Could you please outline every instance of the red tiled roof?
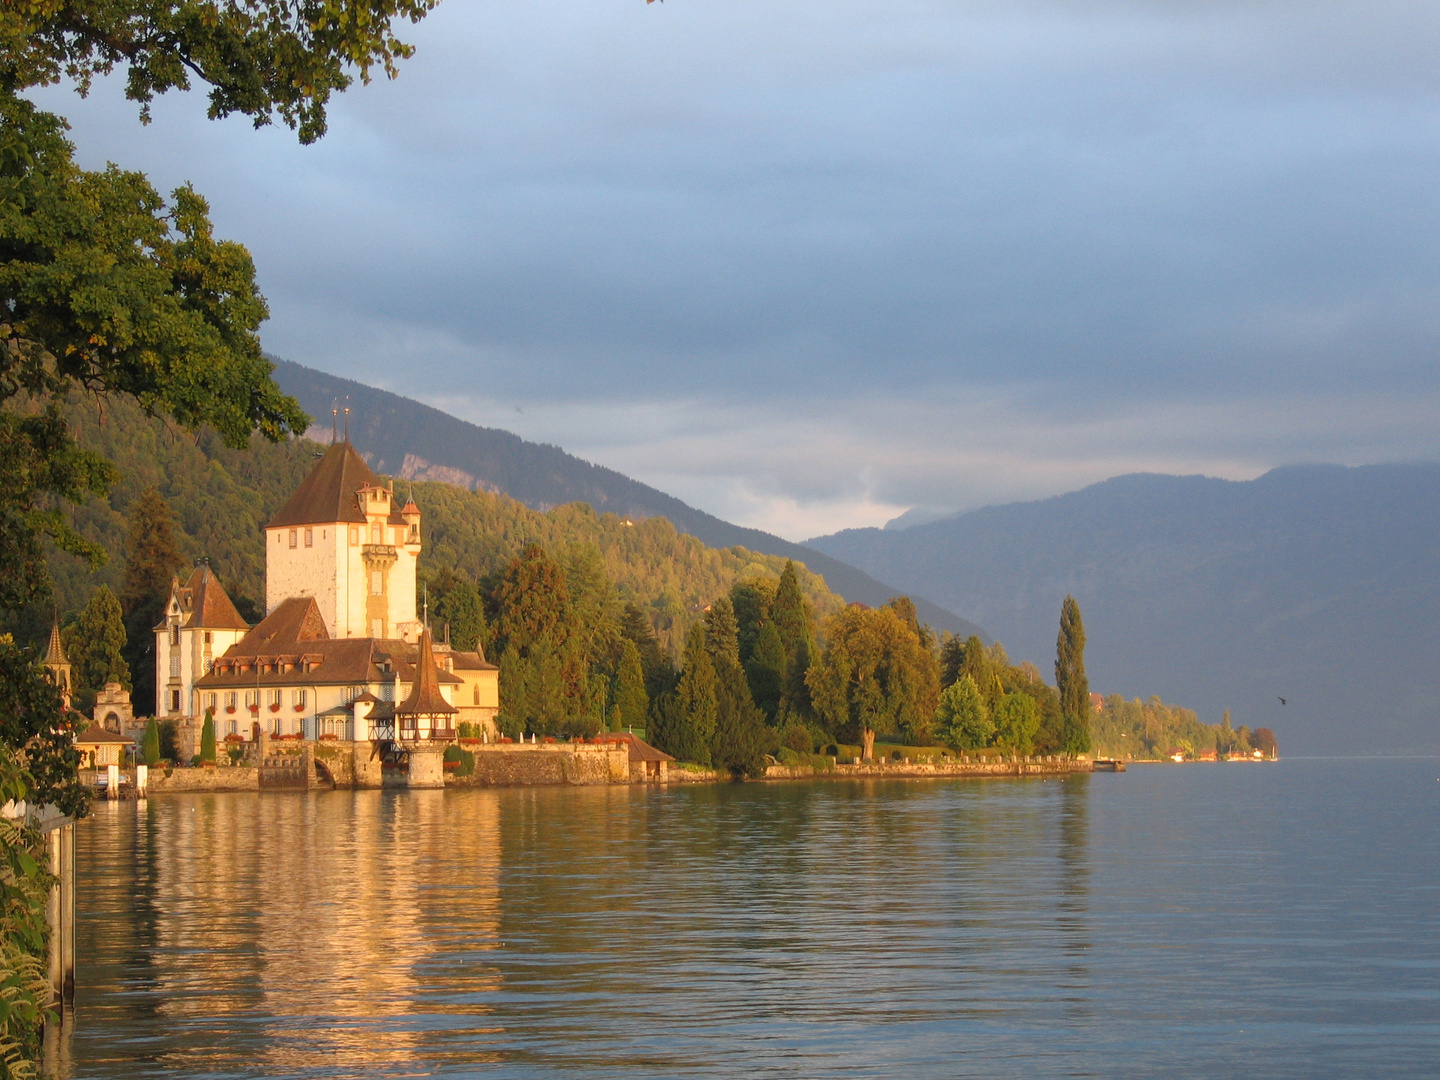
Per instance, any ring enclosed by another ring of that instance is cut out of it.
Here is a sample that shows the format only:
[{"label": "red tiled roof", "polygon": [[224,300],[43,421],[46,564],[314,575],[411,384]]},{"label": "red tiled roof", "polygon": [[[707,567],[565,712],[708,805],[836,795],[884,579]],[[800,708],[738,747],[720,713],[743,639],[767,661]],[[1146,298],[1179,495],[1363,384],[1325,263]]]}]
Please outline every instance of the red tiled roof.
[{"label": "red tiled roof", "polygon": [[632,763],[644,761],[676,761],[674,757],[663,752],[645,742],[629,732],[607,734],[601,737],[607,742],[626,743],[629,753],[629,761]]}]

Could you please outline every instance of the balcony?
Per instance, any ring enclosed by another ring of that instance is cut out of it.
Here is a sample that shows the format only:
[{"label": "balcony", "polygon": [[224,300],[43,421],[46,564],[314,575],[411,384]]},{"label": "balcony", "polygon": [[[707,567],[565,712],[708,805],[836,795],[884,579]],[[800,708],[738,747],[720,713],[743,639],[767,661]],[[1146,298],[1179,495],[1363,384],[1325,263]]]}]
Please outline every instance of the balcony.
[{"label": "balcony", "polygon": [[362,548],[362,556],[368,560],[387,560],[394,561],[397,557],[397,551],[395,546],[386,544],[364,544]]}]

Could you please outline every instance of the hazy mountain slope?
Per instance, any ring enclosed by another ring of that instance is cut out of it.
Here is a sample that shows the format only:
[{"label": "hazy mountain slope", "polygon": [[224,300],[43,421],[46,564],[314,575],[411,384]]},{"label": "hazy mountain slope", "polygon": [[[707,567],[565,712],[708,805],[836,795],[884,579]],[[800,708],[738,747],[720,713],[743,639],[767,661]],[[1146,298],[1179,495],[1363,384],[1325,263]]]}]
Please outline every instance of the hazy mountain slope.
[{"label": "hazy mountain slope", "polygon": [[989,508],[901,531],[853,530],[807,542],[904,588],[922,587],[940,603],[964,610],[1003,641],[1013,656],[1052,657],[1060,603],[1068,591],[1081,602],[1089,639],[1087,662],[1093,688],[1132,696],[1155,694],[1196,708],[1211,722],[1229,705],[1237,723],[1272,726],[1288,752],[1440,751],[1440,465],[1283,468],[1243,484],[1200,477],[1125,476],[1046,501]]},{"label": "hazy mountain slope", "polygon": [[[538,510],[581,500],[597,510],[637,519],[664,516],[680,530],[715,548],[741,546],[756,552],[796,559],[824,577],[829,588],[849,600],[878,606],[900,591],[826,554],[757,530],[735,526],[610,469],[588,463],[553,446],[529,442],[502,430],[483,428],[407,398],[283,360],[276,360],[276,380],[314,416],[317,426],[329,429],[333,403],[350,404],[350,439],[376,470],[408,478],[444,481],[478,489],[504,493]],[[923,596],[913,594],[922,619],[935,627],[965,634],[982,631]]]}]

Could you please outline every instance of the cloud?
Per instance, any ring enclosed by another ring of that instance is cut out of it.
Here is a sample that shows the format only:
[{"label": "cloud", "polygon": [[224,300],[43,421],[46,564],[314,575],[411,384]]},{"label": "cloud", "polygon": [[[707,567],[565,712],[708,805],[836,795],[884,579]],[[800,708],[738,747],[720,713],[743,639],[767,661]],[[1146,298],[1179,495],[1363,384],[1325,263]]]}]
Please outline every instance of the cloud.
[{"label": "cloud", "polygon": [[432,400],[454,400],[638,476],[716,512],[791,535],[881,520],[912,504],[960,506],[1053,491],[1132,468],[1252,475],[1282,461],[1434,456],[1434,439],[1405,417],[1440,391],[1439,245],[1440,11],[1430,4],[972,0],[618,3],[612,0],[539,0],[522,6],[444,4],[406,35],[420,47],[397,81],[357,88],[334,103],[330,136],[304,149],[284,130],[251,131],[243,119],[207,124],[199,96],[165,98],[142,130],[113,79],[83,104],[59,88],[40,96],[73,119],[83,158],[145,168],[164,187],[192,178],[211,199],[220,231],[250,245],[274,313],[264,338],[271,352]]}]

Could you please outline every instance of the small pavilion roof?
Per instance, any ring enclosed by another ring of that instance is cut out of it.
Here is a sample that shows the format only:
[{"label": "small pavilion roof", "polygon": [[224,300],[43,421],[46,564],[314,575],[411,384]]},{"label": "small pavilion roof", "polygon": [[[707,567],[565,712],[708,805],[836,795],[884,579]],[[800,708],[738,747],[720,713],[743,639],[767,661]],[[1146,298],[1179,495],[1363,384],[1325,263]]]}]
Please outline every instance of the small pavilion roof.
[{"label": "small pavilion roof", "polygon": [[430,632],[427,626],[422,633],[414,666],[415,674],[410,694],[405,701],[396,707],[396,715],[433,715],[454,714],[460,711],[444,699],[440,690],[440,677],[435,663]]},{"label": "small pavilion roof", "polygon": [[134,739],[109,731],[97,723],[91,722],[89,726],[82,732],[74,737],[76,745],[96,745],[113,744],[134,745]]}]

